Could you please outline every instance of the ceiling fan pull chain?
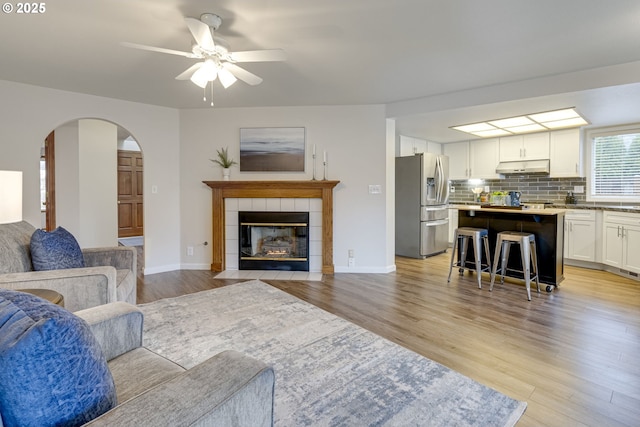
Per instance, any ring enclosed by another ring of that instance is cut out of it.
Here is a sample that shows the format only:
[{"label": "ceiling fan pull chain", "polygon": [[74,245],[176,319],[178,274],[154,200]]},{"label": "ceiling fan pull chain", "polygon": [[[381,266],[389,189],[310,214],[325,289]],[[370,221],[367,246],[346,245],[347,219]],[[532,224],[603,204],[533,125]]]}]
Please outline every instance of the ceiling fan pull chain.
[{"label": "ceiling fan pull chain", "polygon": [[210,106],[212,107],[214,106],[213,95],[213,82],[210,82],[211,100]]},{"label": "ceiling fan pull chain", "polygon": [[204,88],[203,86],[203,102],[206,102],[206,84]]}]

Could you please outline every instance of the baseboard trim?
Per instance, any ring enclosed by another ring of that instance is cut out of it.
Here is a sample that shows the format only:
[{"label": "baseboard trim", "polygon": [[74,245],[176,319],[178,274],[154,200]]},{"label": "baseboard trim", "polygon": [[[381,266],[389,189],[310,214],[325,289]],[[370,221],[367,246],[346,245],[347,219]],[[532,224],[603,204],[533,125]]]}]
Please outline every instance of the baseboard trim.
[{"label": "baseboard trim", "polygon": [[394,264],[389,266],[383,267],[375,267],[357,266],[353,267],[343,266],[335,266],[334,269],[335,273],[360,273],[383,274],[387,274],[396,271],[396,265]]}]

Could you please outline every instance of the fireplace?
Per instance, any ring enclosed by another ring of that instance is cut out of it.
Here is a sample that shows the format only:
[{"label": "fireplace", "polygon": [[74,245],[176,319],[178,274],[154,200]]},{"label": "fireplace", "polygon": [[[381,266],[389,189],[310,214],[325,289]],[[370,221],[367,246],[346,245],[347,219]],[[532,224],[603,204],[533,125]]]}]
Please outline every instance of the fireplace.
[{"label": "fireplace", "polygon": [[297,271],[309,271],[309,212],[280,212],[242,211],[238,213],[239,233],[239,270],[274,270]]}]

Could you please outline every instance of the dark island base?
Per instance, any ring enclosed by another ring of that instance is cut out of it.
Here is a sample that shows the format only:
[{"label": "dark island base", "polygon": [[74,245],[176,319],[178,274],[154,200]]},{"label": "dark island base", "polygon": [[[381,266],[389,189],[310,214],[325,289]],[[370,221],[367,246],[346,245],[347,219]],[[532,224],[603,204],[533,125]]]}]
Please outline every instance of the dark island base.
[{"label": "dark island base", "polygon": [[[492,260],[494,256],[497,233],[503,231],[521,231],[533,233],[536,238],[538,260],[539,278],[540,283],[556,286],[564,279],[563,239],[564,235],[564,215],[543,215],[504,212],[485,212],[481,210],[459,210],[458,221],[458,227],[472,227],[488,229],[491,254]],[[512,245],[508,262],[508,269],[522,270],[520,251],[518,246]],[[508,271],[507,276],[521,279],[525,278],[522,273]],[[466,260],[473,263],[473,253],[472,246],[470,242]],[[483,253],[483,262],[487,261]],[[548,292],[553,289],[547,287]],[[536,287],[533,282],[532,288]],[[546,288],[542,285],[541,290]]]}]

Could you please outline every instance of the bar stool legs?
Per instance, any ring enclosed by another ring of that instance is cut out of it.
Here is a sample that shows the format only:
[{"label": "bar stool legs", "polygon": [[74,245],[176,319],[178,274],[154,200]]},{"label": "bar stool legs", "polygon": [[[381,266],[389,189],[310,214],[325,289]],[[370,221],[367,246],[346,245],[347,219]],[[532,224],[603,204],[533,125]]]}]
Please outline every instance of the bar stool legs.
[{"label": "bar stool legs", "polygon": [[537,254],[535,238],[534,234],[523,232],[510,232],[502,232],[498,233],[494,257],[493,269],[491,275],[491,280],[490,291],[492,291],[498,267],[498,258],[500,261],[500,266],[501,284],[503,284],[507,266],[511,244],[519,244],[523,269],[522,272],[524,276],[528,300],[531,301],[530,285],[533,278],[537,286],[537,292],[540,293],[540,288],[538,275]]},{"label": "bar stool legs", "polygon": [[[469,239],[472,239],[474,248],[474,265],[477,276],[478,287],[482,289],[481,276],[482,270],[491,273],[490,254],[488,238],[488,230],[479,228],[465,227],[460,227],[454,231],[454,241],[452,250],[448,282],[450,282],[452,270],[454,266],[458,267],[461,275],[465,269],[472,270],[466,264],[466,259]],[[460,256],[458,262],[454,262],[456,254],[457,245],[460,245]],[[482,264],[482,249],[484,246],[485,256],[487,260],[487,264]],[[463,242],[459,243],[460,239]]]}]

